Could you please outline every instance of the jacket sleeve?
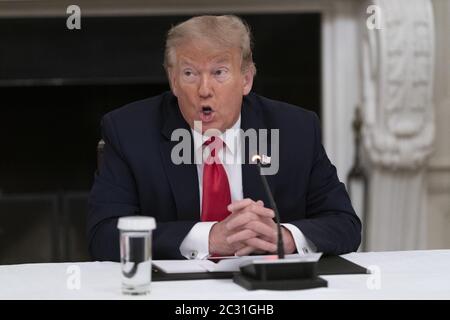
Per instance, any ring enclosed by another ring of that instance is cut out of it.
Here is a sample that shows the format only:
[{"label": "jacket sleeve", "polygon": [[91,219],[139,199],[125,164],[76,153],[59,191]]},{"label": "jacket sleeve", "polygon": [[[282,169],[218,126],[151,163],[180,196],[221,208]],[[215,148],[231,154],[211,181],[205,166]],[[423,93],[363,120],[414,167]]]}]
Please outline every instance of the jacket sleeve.
[{"label": "jacket sleeve", "polygon": [[[88,204],[87,231],[89,251],[94,260],[120,261],[119,241],[119,232],[117,228],[117,222],[119,217],[141,214],[140,209],[138,192],[132,171],[122,151],[120,140],[114,127],[114,118],[108,113],[102,120],[102,136],[105,144],[102,162],[95,175],[94,183],[90,193]],[[162,222],[156,221],[157,229],[153,231],[152,248],[152,254],[155,259],[183,259],[179,249],[183,240],[195,223],[194,221],[182,221]],[[145,215],[152,215],[150,212]]]},{"label": "jacket sleeve", "polygon": [[329,160],[323,147],[321,141],[319,118],[313,113],[315,147],[313,164],[311,168],[306,199],[306,218],[290,222],[298,227],[303,233],[316,247],[319,253],[338,255],[358,250],[361,240],[361,222],[354,210],[344,184],[340,182],[337,176],[336,169]]}]

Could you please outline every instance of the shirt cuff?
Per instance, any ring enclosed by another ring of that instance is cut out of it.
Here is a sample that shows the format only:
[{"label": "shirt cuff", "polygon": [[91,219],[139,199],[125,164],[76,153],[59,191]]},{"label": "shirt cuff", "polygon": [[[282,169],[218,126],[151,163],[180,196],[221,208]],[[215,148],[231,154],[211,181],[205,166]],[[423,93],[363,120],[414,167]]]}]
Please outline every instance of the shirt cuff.
[{"label": "shirt cuff", "polygon": [[284,227],[290,231],[295,243],[295,245],[299,254],[306,254],[314,252],[316,252],[317,248],[316,247],[311,241],[307,239],[297,226],[291,224],[285,223],[287,224],[280,224]]},{"label": "shirt cuff", "polygon": [[180,246],[180,251],[181,255],[188,259],[206,259],[209,255],[209,234],[212,227],[216,222],[197,222],[192,228],[186,236]]}]

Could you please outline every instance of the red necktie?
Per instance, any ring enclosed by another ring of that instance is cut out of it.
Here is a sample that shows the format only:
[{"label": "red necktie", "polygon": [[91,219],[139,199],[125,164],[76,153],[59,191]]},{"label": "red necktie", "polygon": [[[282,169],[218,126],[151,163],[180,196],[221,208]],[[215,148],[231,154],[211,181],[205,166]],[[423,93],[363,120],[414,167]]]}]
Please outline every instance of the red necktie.
[{"label": "red necktie", "polygon": [[210,148],[210,154],[205,163],[203,169],[203,184],[202,207],[201,221],[221,221],[227,217],[230,213],[227,209],[227,207],[231,202],[230,188],[226,172],[218,157],[218,153],[224,144],[220,138],[216,137],[212,137],[203,144]]}]

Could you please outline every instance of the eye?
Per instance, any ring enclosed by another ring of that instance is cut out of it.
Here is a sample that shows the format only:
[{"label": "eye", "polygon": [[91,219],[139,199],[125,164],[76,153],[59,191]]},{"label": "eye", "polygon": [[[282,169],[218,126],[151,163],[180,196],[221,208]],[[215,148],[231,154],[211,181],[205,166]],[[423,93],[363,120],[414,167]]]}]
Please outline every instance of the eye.
[{"label": "eye", "polygon": [[182,79],[187,82],[190,83],[192,83],[196,81],[197,75],[196,71],[195,71],[191,69],[185,69],[183,70],[182,71]]},{"label": "eye", "polygon": [[222,68],[218,69],[213,72],[214,76],[220,80],[224,80],[226,78],[228,74],[228,70],[225,68]]}]

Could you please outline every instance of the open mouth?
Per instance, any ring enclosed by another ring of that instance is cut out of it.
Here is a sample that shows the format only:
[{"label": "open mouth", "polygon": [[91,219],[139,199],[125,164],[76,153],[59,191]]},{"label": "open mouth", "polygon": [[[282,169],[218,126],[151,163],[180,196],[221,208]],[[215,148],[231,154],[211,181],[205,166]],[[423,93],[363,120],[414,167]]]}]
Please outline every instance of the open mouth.
[{"label": "open mouth", "polygon": [[206,123],[207,122],[213,121],[214,111],[210,106],[202,106],[202,108],[200,114],[201,121]]}]

